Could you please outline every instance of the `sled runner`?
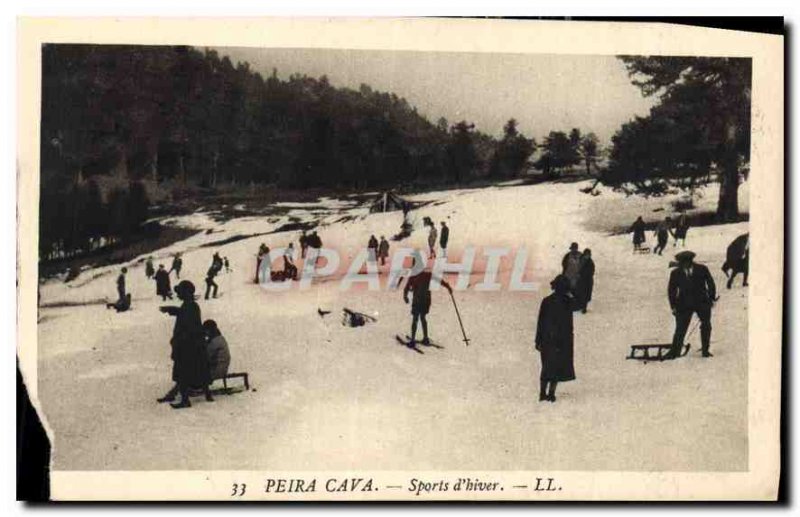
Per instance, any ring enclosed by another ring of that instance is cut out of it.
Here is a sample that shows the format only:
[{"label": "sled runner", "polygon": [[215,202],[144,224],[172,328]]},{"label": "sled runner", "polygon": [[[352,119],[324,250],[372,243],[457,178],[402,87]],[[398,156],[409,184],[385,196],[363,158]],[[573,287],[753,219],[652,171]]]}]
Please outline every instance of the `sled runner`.
[{"label": "sled runner", "polygon": [[[649,361],[659,362],[672,359],[667,357],[667,354],[672,344],[641,344],[637,345],[631,345],[630,355],[625,358],[643,361],[645,363]],[[687,343],[678,357],[682,357],[686,355],[690,348],[690,344]]]},{"label": "sled runner", "polygon": [[398,335],[395,336],[395,337],[398,343],[420,354],[421,354],[425,355],[423,351],[416,347],[416,345],[412,346],[411,347],[411,343],[410,339],[406,340],[402,338]]},{"label": "sled runner", "polygon": [[643,254],[648,254],[651,252],[650,247],[644,246],[634,250],[634,253]]}]

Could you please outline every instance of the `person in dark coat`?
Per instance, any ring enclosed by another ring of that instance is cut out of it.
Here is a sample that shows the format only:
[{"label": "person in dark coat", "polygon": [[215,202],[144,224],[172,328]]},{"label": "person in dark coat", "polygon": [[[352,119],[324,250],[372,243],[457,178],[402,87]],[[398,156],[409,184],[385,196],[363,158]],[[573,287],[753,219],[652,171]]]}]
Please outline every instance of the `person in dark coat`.
[{"label": "person in dark coat", "polygon": [[372,262],[376,262],[378,255],[378,248],[379,244],[378,241],[374,235],[371,236],[368,242],[368,259]]},{"label": "person in dark coat", "polygon": [[161,296],[164,302],[167,298],[172,299],[172,291],[169,273],[164,268],[163,264],[160,264],[158,270],[155,274],[156,290],[157,296]]},{"label": "person in dark coat", "polygon": [[570,281],[563,275],[558,275],[550,284],[554,292],[542,300],[539,311],[535,341],[535,349],[540,352],[541,362],[539,401],[556,402],[556,388],[558,383],[576,379],[573,361],[574,350],[573,323],[573,301],[571,295]]},{"label": "person in dark coat", "polygon": [[206,350],[208,361],[210,377],[212,381],[216,379],[224,379],[227,375],[231,358],[229,348],[226,340],[222,335],[215,321],[213,320],[207,320],[203,323],[203,327],[207,341]]},{"label": "person in dark coat", "polygon": [[127,268],[123,267],[120,274],[117,278],[116,285],[118,296],[118,301],[121,302],[125,300],[126,294],[126,278]]},{"label": "person in dark coat", "polygon": [[154,276],[155,272],[153,261],[152,257],[148,257],[146,261],[145,268],[145,270],[146,278],[150,279]]},{"label": "person in dark coat", "polygon": [[673,246],[677,246],[679,240],[683,241],[682,242],[682,246],[685,246],[686,242],[686,238],[690,225],[686,215],[683,211],[676,222],[674,234],[674,242]]},{"label": "person in dark coat", "polygon": [[676,323],[672,346],[666,357],[668,359],[679,356],[684,344],[684,340],[693,314],[697,314],[700,321],[700,328],[703,357],[713,357],[710,352],[711,322],[711,312],[716,296],[716,287],[713,279],[707,267],[693,262],[696,253],[689,251],[683,251],[675,256],[678,265],[671,271],[668,287],[668,298]]},{"label": "person in dark coat", "polygon": [[654,254],[661,255],[668,242],[670,234],[672,234],[671,223],[671,217],[667,217],[661,222],[660,222],[654,231],[657,239],[657,244],[653,251]]},{"label": "person in dark coat", "polygon": [[569,251],[562,259],[562,274],[569,280],[571,288],[574,290],[576,288],[579,276],[580,264],[582,254],[579,250],[578,243],[574,242],[570,246]]},{"label": "person in dark coat", "polygon": [[176,278],[180,279],[180,272],[182,268],[182,259],[179,253],[176,253],[173,260],[170,271],[169,272],[175,271]]},{"label": "person in dark coat", "polygon": [[642,245],[646,240],[645,228],[645,224],[641,216],[639,216],[628,231],[633,233],[633,246],[634,252],[640,250]]},{"label": "person in dark coat", "polygon": [[307,250],[308,246],[308,237],[305,230],[303,230],[301,235],[299,238],[299,242],[301,250],[301,259],[305,259],[306,257]]},{"label": "person in dark coat", "polygon": [[[431,306],[431,299],[430,284],[433,277],[430,271],[423,270],[419,273],[409,278],[403,292],[403,298],[405,303],[409,304],[408,293],[412,292],[411,309],[412,318],[410,347],[414,347],[416,342],[416,335],[418,322],[422,323],[423,337],[422,344],[426,346],[430,344],[428,332],[428,327],[426,318]],[[440,279],[441,284],[452,294],[452,288],[444,279]]]},{"label": "person in dark coat", "polygon": [[440,246],[442,253],[442,257],[447,257],[447,247],[449,240],[449,228],[444,221],[441,221],[440,242]]},{"label": "person in dark coat", "polygon": [[209,300],[209,295],[213,292],[213,298],[217,298],[218,294],[218,286],[215,281],[215,278],[219,271],[220,270],[216,262],[213,262],[208,271],[205,279],[206,287],[204,299]]},{"label": "person in dark coat", "polygon": [[383,235],[381,236],[378,248],[378,255],[380,259],[381,265],[385,265],[385,262],[388,257],[389,253],[389,249],[390,247],[388,242]]},{"label": "person in dark coat", "polygon": [[576,288],[576,310],[580,310],[586,314],[588,305],[592,298],[595,269],[595,265],[591,256],[591,250],[587,248],[584,251],[580,263],[579,276]]},{"label": "person in dark coat", "polygon": [[173,402],[179,392],[182,398],[178,404],[170,404],[175,409],[190,407],[190,391],[194,388],[200,388],[204,390],[207,401],[213,401],[210,389],[211,380],[208,363],[200,308],[194,299],[195,288],[192,282],[185,280],[175,286],[175,292],[182,303],[181,307],[169,306],[161,306],[160,311],[176,318],[171,343],[172,352],[171,357],[173,361],[172,378],[175,383],[174,387],[163,397],[158,402]]},{"label": "person in dark coat", "polygon": [[749,263],[749,232],[738,237],[727,247],[726,260],[722,267],[722,270],[728,279],[726,286],[729,290],[732,286],[734,279],[738,273],[743,273],[744,278],[743,283],[743,287],[748,286]]}]

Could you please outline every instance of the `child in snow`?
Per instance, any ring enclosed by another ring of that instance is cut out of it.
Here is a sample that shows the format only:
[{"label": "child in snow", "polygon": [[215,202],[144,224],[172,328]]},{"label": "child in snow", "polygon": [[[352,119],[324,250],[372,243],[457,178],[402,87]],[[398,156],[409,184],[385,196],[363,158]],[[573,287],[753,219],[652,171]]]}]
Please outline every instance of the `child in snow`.
[{"label": "child in snow", "polygon": [[227,376],[231,358],[228,345],[226,340],[221,334],[215,321],[210,319],[203,322],[203,327],[207,341],[206,346],[206,351],[208,360],[210,380],[222,379]]}]

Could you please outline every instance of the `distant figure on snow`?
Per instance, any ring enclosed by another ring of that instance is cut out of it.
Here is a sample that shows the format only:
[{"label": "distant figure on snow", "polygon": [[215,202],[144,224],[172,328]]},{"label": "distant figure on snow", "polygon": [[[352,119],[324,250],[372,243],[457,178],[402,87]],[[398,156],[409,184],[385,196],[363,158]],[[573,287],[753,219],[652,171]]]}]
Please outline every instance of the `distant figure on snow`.
[{"label": "distant figure on snow", "polygon": [[389,244],[385,237],[381,235],[380,240],[378,247],[378,256],[380,260],[381,265],[385,265],[385,262],[388,257],[389,253]]},{"label": "distant figure on snow", "polygon": [[671,225],[671,218],[667,217],[661,222],[660,222],[654,231],[657,239],[657,244],[653,251],[654,254],[662,255],[663,252],[668,242],[670,234],[672,234]]},{"label": "distant figure on snow", "polygon": [[217,268],[216,269],[220,272],[223,266],[223,261],[221,257],[218,252],[215,252],[212,257],[212,266]]},{"label": "distant figure on snow", "polygon": [[210,319],[203,322],[203,329],[205,333],[206,340],[206,350],[208,361],[210,380],[222,379],[227,376],[231,358],[229,348],[226,340],[222,335],[215,321]]},{"label": "distant figure on snow", "polygon": [[180,254],[176,253],[173,260],[170,271],[169,272],[175,271],[176,277],[178,279],[180,279],[180,272],[182,268],[182,259]]},{"label": "distant figure on snow", "polygon": [[[254,283],[259,284],[259,273],[261,268],[261,264],[263,260],[267,259],[270,251],[264,242],[260,244],[257,256],[257,262],[255,274]],[[269,278],[268,274],[265,278]]]},{"label": "distant figure on snow", "polygon": [[434,223],[428,218],[426,218],[429,226],[430,227],[428,236],[429,254],[429,258],[436,258],[436,253],[435,249],[437,244],[437,231]]},{"label": "distant figure on snow", "polygon": [[316,231],[312,231],[311,235],[309,235],[307,241],[308,245],[312,250],[310,258],[313,260],[313,264],[316,265],[319,259],[320,254],[320,250],[322,247],[322,242]]},{"label": "distant figure on snow", "polygon": [[554,292],[542,300],[539,311],[535,341],[535,349],[540,352],[541,364],[539,401],[556,402],[556,387],[559,382],[570,381],[576,379],[573,362],[574,348],[572,298],[570,294],[571,289],[569,279],[563,275],[558,275],[550,284]]},{"label": "distant figure on snow", "polygon": [[628,231],[633,233],[633,244],[634,252],[641,250],[641,245],[646,241],[645,228],[645,223],[640,215],[633,224]]},{"label": "distant figure on snow", "polygon": [[227,256],[223,258],[223,261],[226,273],[230,273],[231,271],[229,260],[228,260]]},{"label": "distant figure on snow", "polygon": [[297,280],[297,268],[294,263],[294,252],[293,243],[290,242],[284,253],[284,277],[288,279]]},{"label": "distant figure on snow", "polygon": [[118,295],[118,302],[124,301],[126,293],[126,278],[127,268],[123,267],[116,281],[116,287]]},{"label": "distant figure on snow", "polygon": [[686,214],[682,211],[676,222],[674,234],[674,240],[673,247],[677,246],[679,240],[683,241],[682,242],[682,246],[685,247],[686,243],[686,238],[690,225]]},{"label": "distant figure on snow", "polygon": [[307,251],[308,245],[308,237],[306,233],[306,230],[303,230],[301,235],[299,238],[299,242],[301,250],[301,259],[305,259]]},{"label": "distant figure on snow", "polygon": [[713,279],[707,267],[693,262],[696,253],[687,250],[676,254],[677,267],[671,272],[668,287],[668,297],[671,309],[676,321],[672,347],[665,358],[671,359],[679,356],[684,344],[684,340],[693,314],[696,313],[700,321],[700,328],[703,357],[713,357],[710,352],[711,322],[711,312],[716,296],[716,287]]},{"label": "distant figure on snow", "polygon": [[204,390],[207,401],[214,401],[209,388],[211,381],[210,377],[203,329],[200,308],[194,300],[195,288],[191,281],[183,280],[174,288],[179,299],[183,302],[180,307],[170,306],[161,306],[160,311],[176,318],[171,341],[171,357],[173,361],[172,378],[175,384],[164,397],[157,399],[159,403],[174,401],[179,392],[182,398],[178,404],[170,404],[175,409],[191,407],[189,396],[192,388],[200,388]]},{"label": "distant figure on snow", "polygon": [[118,312],[124,312],[130,309],[131,305],[131,294],[127,293],[123,298],[113,303],[106,303],[107,310],[109,308],[114,308]]},{"label": "distant figure on snow", "polygon": [[215,281],[215,277],[219,272],[221,266],[218,265],[215,260],[210,267],[207,273],[205,281],[206,285],[205,295],[204,299],[209,300],[209,295],[213,292],[213,298],[217,298],[218,294],[218,286]]},{"label": "distant figure on snow", "polygon": [[578,243],[574,242],[570,246],[569,251],[562,259],[562,274],[566,277],[570,284],[570,288],[574,291],[576,287],[579,278],[582,253],[580,252]]},{"label": "distant figure on snow", "polygon": [[581,258],[579,272],[579,277],[576,288],[576,310],[581,310],[583,314],[587,312],[588,304],[591,300],[592,296],[595,270],[595,265],[591,256],[591,249],[585,249]]},{"label": "distant figure on snow", "polygon": [[[416,336],[418,321],[422,323],[423,337],[422,344],[426,346],[430,344],[426,317],[430,309],[431,303],[431,299],[430,284],[433,277],[431,271],[426,269],[408,279],[403,292],[403,298],[405,303],[409,303],[408,294],[412,291],[411,310],[412,318],[410,347],[414,347],[416,340]],[[452,288],[444,279],[440,279],[441,284],[452,294]]]},{"label": "distant figure on snow", "polygon": [[729,290],[732,286],[734,279],[738,273],[743,273],[743,287],[748,286],[749,263],[749,232],[739,236],[731,242],[727,249],[726,256],[726,260],[722,267],[722,270],[728,279],[726,286]]},{"label": "distant figure on snow", "polygon": [[161,296],[164,302],[167,298],[172,299],[172,292],[170,278],[168,273],[165,269],[163,264],[159,264],[158,270],[155,274],[156,290],[157,296]]},{"label": "distant figure on snow", "polygon": [[447,257],[447,247],[449,239],[449,228],[444,221],[441,221],[440,241],[440,245],[442,257]]},{"label": "distant figure on snow", "polygon": [[155,272],[154,267],[152,256],[151,256],[147,258],[145,265],[145,270],[146,278],[150,279],[154,276]]},{"label": "distant figure on snow", "polygon": [[368,260],[372,262],[376,262],[378,255],[378,241],[374,235],[371,235],[369,240],[367,250],[368,248]]}]

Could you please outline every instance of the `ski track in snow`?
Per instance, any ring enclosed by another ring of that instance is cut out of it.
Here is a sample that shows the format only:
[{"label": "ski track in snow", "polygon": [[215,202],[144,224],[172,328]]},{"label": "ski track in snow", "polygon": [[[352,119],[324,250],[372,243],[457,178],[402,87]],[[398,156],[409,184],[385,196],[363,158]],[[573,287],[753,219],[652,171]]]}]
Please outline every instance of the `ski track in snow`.
[{"label": "ski track in snow", "polygon": [[[128,269],[128,288],[134,299],[133,310],[119,315],[101,305],[44,308],[39,326],[39,396],[54,435],[54,470],[267,469],[271,470],[426,469],[469,470],[660,470],[691,471],[746,470],[747,464],[747,293],[738,277],[735,288],[727,291],[721,268],[727,244],[749,227],[744,223],[690,229],[687,244],[710,269],[722,296],[713,314],[712,360],[699,359],[699,330],[689,339],[693,346],[687,357],[662,364],[625,360],[630,344],[670,342],[674,324],[665,295],[673,243],[663,257],[631,254],[630,235],[613,236],[586,230],[584,217],[594,198],[578,191],[589,183],[477,188],[412,196],[411,200],[446,201],[411,212],[417,223],[411,238],[390,246],[425,246],[427,234],[420,228],[423,215],[450,223],[451,258],[465,245],[527,246],[529,272],[542,287],[537,292],[456,292],[470,346],[466,348],[446,291],[434,292],[429,320],[433,341],[445,348],[423,347],[424,356],[398,345],[393,336],[407,334],[411,316],[400,291],[340,291],[337,280],[315,283],[310,290],[270,293],[253,284],[255,254],[261,241],[275,249],[297,239],[299,232],[272,234],[237,241],[215,248],[198,246],[237,235],[269,232],[288,222],[288,217],[243,218],[217,224],[202,213],[172,220],[215,233],[201,233],[152,254],[169,269],[172,252],[184,251],[182,278],[192,279],[201,295],[213,251],[228,257],[234,272],[219,275],[221,299],[199,302],[203,318],[216,319],[232,350],[231,371],[248,371],[254,391],[218,396],[213,404],[196,397],[190,410],[176,411],[154,401],[171,386],[170,338],[174,320],[159,312],[154,282],[145,279],[143,262]],[[539,304],[571,241],[592,249],[597,271],[589,314],[575,314],[575,381],[559,385],[556,404],[538,402],[539,358],[532,345]],[[373,234],[389,238],[399,230],[402,213],[371,214],[336,200],[324,199],[308,205],[330,207],[317,229],[324,242],[352,259]],[[55,280],[41,286],[42,302],[81,302],[114,297],[117,266],[82,273],[77,285],[91,273],[113,272],[73,288]],[[341,307],[374,315],[378,321],[356,329],[341,326]],[[618,197],[620,203],[645,203],[604,190],[600,198]],[[297,209],[290,215],[312,221],[321,216]],[[663,213],[641,212],[647,221],[663,217]],[[702,202],[713,204],[715,193],[711,186]],[[345,215],[357,215],[357,220],[330,224]],[[317,308],[334,311],[320,319]]]}]

